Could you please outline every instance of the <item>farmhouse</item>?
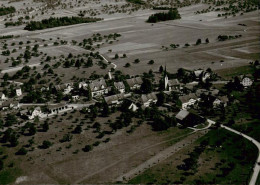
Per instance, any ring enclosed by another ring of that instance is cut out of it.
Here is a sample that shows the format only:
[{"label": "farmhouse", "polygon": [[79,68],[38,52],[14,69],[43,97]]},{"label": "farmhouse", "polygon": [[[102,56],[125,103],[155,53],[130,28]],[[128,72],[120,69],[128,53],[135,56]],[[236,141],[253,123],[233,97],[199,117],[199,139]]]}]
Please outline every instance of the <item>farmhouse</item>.
[{"label": "farmhouse", "polygon": [[199,100],[199,98],[197,98],[197,97],[194,93],[190,93],[190,94],[179,97],[180,100],[182,104],[182,109],[185,110],[196,104]]},{"label": "farmhouse", "polygon": [[55,87],[56,91],[63,91],[63,94],[66,95],[70,93],[73,89],[73,84],[71,83],[65,83],[67,84],[57,85]]},{"label": "farmhouse", "polygon": [[176,116],[176,120],[182,125],[186,127],[192,127],[194,126],[205,122],[205,118],[202,117],[195,114],[191,113],[186,110],[181,110]]},{"label": "farmhouse", "polygon": [[90,92],[91,90],[92,97],[100,96],[108,93],[108,90],[107,85],[104,79],[102,78],[100,79],[98,79],[93,81],[89,84]]},{"label": "farmhouse", "polygon": [[226,107],[229,100],[227,96],[219,96],[221,97],[217,97],[214,101],[213,104],[213,108],[217,108],[221,106],[222,104],[225,108]]},{"label": "farmhouse", "polygon": [[140,77],[134,77],[136,78],[127,79],[126,81],[129,86],[131,90],[140,89],[141,85],[143,82],[142,78]]},{"label": "farmhouse", "polygon": [[114,82],[114,85],[117,90],[121,93],[124,93],[125,91],[125,86],[123,82]]},{"label": "farmhouse", "polygon": [[154,105],[157,101],[158,100],[156,94],[154,92],[147,94],[143,94],[141,97],[141,102],[144,108],[147,107],[148,107],[153,103]]}]

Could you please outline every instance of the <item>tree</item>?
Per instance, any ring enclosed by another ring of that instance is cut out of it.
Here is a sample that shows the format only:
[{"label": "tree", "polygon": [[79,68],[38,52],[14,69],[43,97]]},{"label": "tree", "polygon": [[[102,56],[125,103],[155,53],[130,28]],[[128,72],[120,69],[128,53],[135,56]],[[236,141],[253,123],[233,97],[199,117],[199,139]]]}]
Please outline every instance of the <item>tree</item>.
[{"label": "tree", "polygon": [[82,131],[82,127],[79,125],[77,125],[74,130],[73,133],[78,134],[80,134]]},{"label": "tree", "polygon": [[157,96],[158,98],[157,105],[161,106],[162,104],[163,106],[164,101],[165,103],[166,98],[164,93],[162,92],[160,92]]},{"label": "tree", "polygon": [[41,147],[42,149],[46,149],[50,147],[51,145],[52,147],[52,143],[50,141],[46,140],[45,139],[42,143]]},{"label": "tree", "polygon": [[26,155],[28,151],[23,147],[19,149],[16,153],[16,155]]},{"label": "tree", "polygon": [[49,125],[47,121],[46,121],[42,124],[42,128],[43,132],[47,132],[49,129]]},{"label": "tree", "polygon": [[143,83],[141,85],[141,91],[146,94],[149,93],[151,93],[153,89],[153,85],[149,79],[145,78],[144,80],[143,78]]},{"label": "tree", "polygon": [[135,59],[134,63],[139,63],[141,61],[139,59]]},{"label": "tree", "polygon": [[11,146],[14,147],[18,145],[19,144],[18,139],[18,135],[15,133],[13,133],[10,137],[9,141]]},{"label": "tree", "polygon": [[196,41],[196,45],[200,45],[201,43],[201,39],[199,39]]},{"label": "tree", "polygon": [[103,104],[103,108],[102,115],[107,116],[110,114],[110,110],[107,104],[107,103],[104,102]]},{"label": "tree", "polygon": [[205,41],[207,43],[209,43],[209,39],[207,37]]},{"label": "tree", "polygon": [[92,150],[93,148],[93,146],[91,145],[87,145],[82,149],[84,152],[88,152]]},{"label": "tree", "polygon": [[35,125],[34,124],[30,124],[29,131],[29,135],[35,135],[37,130],[36,129]]},{"label": "tree", "polygon": [[126,63],[125,66],[127,68],[131,66],[130,63]]},{"label": "tree", "polygon": [[117,55],[116,53],[114,59],[118,59],[119,57],[118,53]]},{"label": "tree", "polygon": [[154,64],[154,60],[151,60],[147,63],[151,65]]},{"label": "tree", "polygon": [[163,66],[160,66],[159,71],[161,74],[164,70]]}]

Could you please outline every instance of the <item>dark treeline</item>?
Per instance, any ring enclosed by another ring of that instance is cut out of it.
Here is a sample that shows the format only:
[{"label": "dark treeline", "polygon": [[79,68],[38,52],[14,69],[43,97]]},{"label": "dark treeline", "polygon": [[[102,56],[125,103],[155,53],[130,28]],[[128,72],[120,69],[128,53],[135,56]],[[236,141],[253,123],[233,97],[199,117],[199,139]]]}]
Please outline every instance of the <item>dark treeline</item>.
[{"label": "dark treeline", "polygon": [[145,2],[141,0],[125,0],[130,3],[138,4],[142,5],[146,3]]},{"label": "dark treeline", "polygon": [[169,7],[165,7],[161,6],[157,6],[152,8],[155,10],[169,10],[173,8]]},{"label": "dark treeline", "polygon": [[14,35],[3,35],[5,36],[0,36],[0,40],[5,39],[9,39],[14,37]]},{"label": "dark treeline", "polygon": [[44,29],[57,27],[62,26],[75,25],[73,24],[87,23],[94,22],[102,20],[101,18],[82,17],[68,17],[54,18],[50,17],[52,18],[41,20],[43,21],[32,21],[26,25],[25,30],[33,31],[36,30],[40,30]]},{"label": "dark treeline", "polygon": [[11,6],[12,7],[0,7],[0,16],[6,15],[12,13],[16,12],[16,9],[15,8]]},{"label": "dark treeline", "polygon": [[149,17],[147,21],[147,22],[151,23],[155,23],[157,22],[171,20],[180,19],[181,17],[177,9],[172,9],[167,13],[157,13],[150,16]]}]

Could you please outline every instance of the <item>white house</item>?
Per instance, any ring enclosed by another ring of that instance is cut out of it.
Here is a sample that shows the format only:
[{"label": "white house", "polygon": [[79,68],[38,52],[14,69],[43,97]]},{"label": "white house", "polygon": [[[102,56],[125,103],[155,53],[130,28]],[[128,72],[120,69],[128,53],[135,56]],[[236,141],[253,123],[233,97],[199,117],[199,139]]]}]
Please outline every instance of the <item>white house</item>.
[{"label": "white house", "polygon": [[19,89],[16,89],[16,96],[18,96],[18,97],[22,95],[22,91],[21,88],[17,88]]},{"label": "white house", "polygon": [[229,100],[227,96],[219,96],[221,97],[217,97],[214,101],[213,104],[213,108],[217,108],[221,105],[224,105],[222,106],[226,107]]},{"label": "white house", "polygon": [[40,107],[36,107],[32,112],[30,116],[27,118],[32,119],[33,119],[38,116],[39,117],[43,116],[42,115],[41,108]]},{"label": "white house", "polygon": [[7,100],[8,99],[4,93],[0,93],[0,100],[3,101]]},{"label": "white house", "polygon": [[182,109],[185,110],[196,104],[200,99],[198,98],[197,97],[194,93],[190,93],[190,94],[179,97],[180,100],[182,104]]},{"label": "white house", "polygon": [[121,93],[125,93],[125,86],[123,82],[114,82],[114,85],[117,90]]}]

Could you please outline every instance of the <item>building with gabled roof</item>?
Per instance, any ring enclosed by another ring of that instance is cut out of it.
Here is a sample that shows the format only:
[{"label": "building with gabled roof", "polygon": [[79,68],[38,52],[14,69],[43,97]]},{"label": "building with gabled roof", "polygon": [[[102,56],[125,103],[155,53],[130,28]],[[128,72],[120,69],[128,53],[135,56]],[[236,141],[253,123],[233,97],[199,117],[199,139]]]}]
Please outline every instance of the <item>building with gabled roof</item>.
[{"label": "building with gabled roof", "polygon": [[145,107],[149,107],[153,102],[154,104],[157,103],[158,99],[155,93],[153,91],[152,93],[146,94],[142,94],[141,97],[141,104]]},{"label": "building with gabled roof", "polygon": [[117,90],[121,93],[125,93],[125,86],[123,82],[114,82],[114,85]]},{"label": "building with gabled roof", "polygon": [[95,80],[90,83],[89,82],[89,86],[92,96],[93,97],[100,96],[106,94],[108,94],[108,89],[105,79],[101,78],[96,80]]},{"label": "building with gabled roof", "polygon": [[131,90],[140,89],[141,85],[143,82],[142,78],[140,77],[134,77],[136,78],[126,79],[126,81],[129,86]]}]

